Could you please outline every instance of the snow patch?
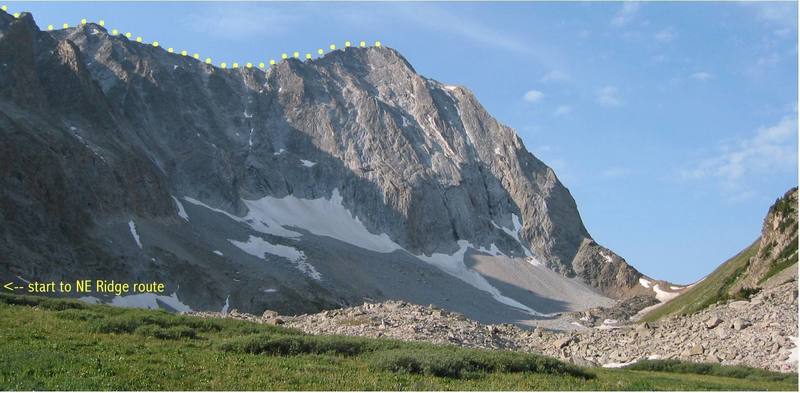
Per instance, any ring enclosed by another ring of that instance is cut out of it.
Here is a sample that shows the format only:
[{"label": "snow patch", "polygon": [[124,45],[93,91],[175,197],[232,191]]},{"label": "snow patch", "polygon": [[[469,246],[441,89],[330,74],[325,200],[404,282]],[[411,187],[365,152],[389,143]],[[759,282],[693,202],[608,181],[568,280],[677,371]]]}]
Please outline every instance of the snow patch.
[{"label": "snow patch", "polygon": [[671,292],[665,291],[660,289],[659,284],[657,284],[653,286],[653,290],[656,294],[656,299],[663,303],[667,302],[681,294],[678,292]]},{"label": "snow patch", "polygon": [[648,280],[642,277],[640,277],[639,280],[640,285],[646,288],[650,288],[651,286],[651,282]]},{"label": "snow patch", "polygon": [[606,262],[607,263],[612,263],[613,261],[612,257],[604,252],[605,251],[600,251],[599,254]]},{"label": "snow patch", "polygon": [[189,221],[189,217],[185,210],[183,205],[182,204],[179,199],[174,196],[172,196],[172,198],[176,204],[178,210],[177,212],[178,216],[188,222]]},{"label": "snow patch", "polygon": [[101,304],[102,302],[98,298],[91,296],[84,296],[78,298],[79,301],[90,304]]},{"label": "snow patch", "polygon": [[633,361],[621,363],[617,362],[607,363],[602,365],[602,367],[607,368],[620,368],[628,366],[633,364],[637,362],[637,360],[633,360]]},{"label": "snow patch", "polygon": [[227,315],[230,305],[229,301],[230,297],[230,295],[229,294],[226,298],[225,304],[223,306],[221,310],[221,312],[223,315]]},{"label": "snow patch", "polygon": [[138,232],[137,232],[135,224],[133,220],[130,220],[128,224],[131,233],[136,243],[141,250],[143,248]]},{"label": "snow patch", "polygon": [[464,263],[464,256],[468,248],[478,249],[465,240],[458,240],[459,250],[451,255],[440,253],[433,253],[431,256],[421,255],[416,256],[420,259],[437,267],[447,273],[469,284],[478,289],[488,293],[497,301],[507,305],[527,312],[536,316],[544,316],[544,314],[540,313],[525,305],[511,298],[502,295],[498,289],[493,286],[482,276],[477,272],[468,268]]},{"label": "snow patch", "polygon": [[16,275],[18,276],[14,276],[18,279],[22,281],[27,284],[30,284],[30,281],[25,279],[20,276]]},{"label": "snow patch", "polygon": [[301,236],[299,233],[284,229],[281,225],[270,218],[267,211],[262,211],[258,205],[252,206],[246,201],[244,201],[249,209],[248,214],[244,217],[238,217],[220,209],[214,208],[190,197],[183,197],[186,201],[224,215],[235,221],[243,223],[249,226],[253,229],[259,232],[276,236],[285,237],[297,237]]},{"label": "snow patch", "polygon": [[302,159],[300,159],[301,164],[302,166],[310,168],[316,165],[316,163],[314,162]]},{"label": "snow patch", "polygon": [[268,288],[263,290],[264,293],[273,293],[277,292],[277,289],[272,288]]},{"label": "snow patch", "polygon": [[670,289],[675,290],[680,290],[684,288],[685,287],[677,286],[670,286]]},{"label": "snow patch", "polygon": [[218,250],[214,250],[213,253],[220,256],[224,256],[222,252]]},{"label": "snow patch", "polygon": [[279,148],[279,151],[273,153],[274,156],[276,156],[280,155],[285,152],[285,149],[281,148],[280,150]]},{"label": "snow patch", "polygon": [[[258,200],[243,200],[249,210],[248,217],[255,221],[273,223],[280,228],[287,227],[294,227],[303,229],[317,236],[325,236],[369,250],[382,253],[388,253],[402,248],[384,233],[378,234],[371,233],[358,218],[353,216],[343,205],[343,199],[336,188],[330,198],[306,199],[296,198],[292,194],[280,199],[268,196]],[[254,226],[254,230],[260,230]]]},{"label": "snow patch", "polygon": [[522,225],[517,215],[512,213],[512,222],[514,226],[513,230],[498,225],[493,221],[490,222],[497,228],[501,230],[513,238],[522,248],[524,252],[527,257],[533,257],[533,255],[529,249],[524,245],[520,238],[520,230],[522,229]]},{"label": "snow patch", "polygon": [[110,304],[119,307],[134,308],[157,309],[161,308],[158,303],[159,301],[167,305],[176,311],[181,312],[188,312],[193,310],[189,306],[181,302],[175,293],[169,296],[159,295],[148,293],[141,293],[143,294],[138,294],[123,296],[115,296],[112,300]]},{"label": "snow patch", "polygon": [[450,91],[454,91],[458,89],[458,87],[457,86],[449,85],[444,85],[444,88]]},{"label": "snow patch", "polygon": [[228,240],[233,244],[247,253],[257,257],[263,259],[269,254],[281,257],[287,259],[293,263],[296,268],[313,279],[317,280],[321,280],[321,274],[310,264],[306,260],[305,254],[301,251],[293,247],[270,243],[259,237],[250,235],[246,242],[242,242],[234,240]]}]

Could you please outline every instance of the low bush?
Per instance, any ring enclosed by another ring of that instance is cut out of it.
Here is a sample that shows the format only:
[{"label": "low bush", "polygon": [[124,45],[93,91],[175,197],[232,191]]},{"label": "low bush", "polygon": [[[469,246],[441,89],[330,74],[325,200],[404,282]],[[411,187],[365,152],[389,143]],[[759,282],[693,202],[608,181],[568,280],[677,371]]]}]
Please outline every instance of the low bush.
[{"label": "low bush", "polygon": [[642,371],[652,371],[706,375],[744,379],[755,379],[775,381],[786,381],[797,380],[798,376],[796,373],[785,373],[773,372],[761,369],[742,366],[726,366],[718,364],[686,362],[672,359],[674,360],[643,360],[626,367],[626,369]]},{"label": "low bush", "polygon": [[490,351],[456,348],[437,348],[403,349],[392,350],[374,353],[371,357],[371,365],[378,370],[430,375],[440,377],[457,378],[461,379],[477,377],[489,373],[517,373],[524,372],[545,374],[568,375],[587,379],[591,379],[595,376],[578,367],[545,356],[505,351]]},{"label": "low bush", "polygon": [[168,328],[164,328],[157,325],[150,325],[142,325],[136,328],[134,333],[142,336],[168,340],[189,339],[193,339],[197,338],[197,332],[193,329],[186,326],[173,326]]},{"label": "low bush", "polygon": [[11,305],[18,305],[34,307],[39,307],[44,309],[60,311],[60,310],[75,309],[82,309],[87,308],[86,304],[73,300],[57,299],[20,295],[0,294],[0,302]]},{"label": "low bush", "polygon": [[220,349],[227,352],[276,355],[283,356],[292,356],[306,354],[330,354],[346,356],[356,356],[361,354],[378,350],[391,349],[398,347],[400,343],[393,341],[382,341],[342,336],[321,336],[277,334],[259,334],[227,340],[220,345]]}]

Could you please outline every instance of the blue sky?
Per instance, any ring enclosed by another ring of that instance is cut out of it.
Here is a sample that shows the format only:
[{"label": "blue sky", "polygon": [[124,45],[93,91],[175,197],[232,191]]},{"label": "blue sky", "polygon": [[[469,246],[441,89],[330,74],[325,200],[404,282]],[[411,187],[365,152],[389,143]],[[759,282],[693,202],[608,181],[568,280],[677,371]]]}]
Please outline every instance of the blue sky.
[{"label": "blue sky", "polygon": [[379,41],[400,51],[422,75],[447,83],[469,87],[494,116],[518,131],[529,150],[553,168],[575,197],[585,224],[595,239],[618,253],[647,275],[680,283],[694,282],[758,237],[766,210],[777,197],[797,183],[797,11],[795,3],[482,3],[53,3],[7,2],[10,12],[30,10],[41,27],[104,19],[107,27],[142,36],[145,42],[159,41],[162,46],[199,53],[218,62],[259,63],[294,51],[314,53],[332,43],[342,46],[345,41]]}]

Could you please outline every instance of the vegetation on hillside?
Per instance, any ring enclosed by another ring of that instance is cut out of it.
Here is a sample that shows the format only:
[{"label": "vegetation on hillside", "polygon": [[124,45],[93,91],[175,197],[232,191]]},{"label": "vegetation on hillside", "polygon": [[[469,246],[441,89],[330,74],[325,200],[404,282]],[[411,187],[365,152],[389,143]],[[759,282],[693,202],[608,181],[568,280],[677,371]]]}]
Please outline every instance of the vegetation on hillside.
[{"label": "vegetation on hillside", "polygon": [[[715,271],[674,299],[648,313],[640,319],[644,322],[654,321],[669,315],[678,314],[691,314],[704,309],[718,302],[727,300],[735,296],[728,294],[731,288],[746,270],[751,257],[757,252],[759,242],[755,242],[747,248],[718,267]],[[747,296],[743,292],[740,297]]]},{"label": "vegetation on hillside", "polygon": [[54,299],[0,295],[0,390],[445,390],[797,390],[796,376],[755,379],[724,371],[704,374],[674,367],[656,371],[585,369],[543,356],[515,352],[479,350],[391,340],[330,336],[311,336],[295,330],[235,320],[209,319],[171,314],[161,311],[122,309]]}]

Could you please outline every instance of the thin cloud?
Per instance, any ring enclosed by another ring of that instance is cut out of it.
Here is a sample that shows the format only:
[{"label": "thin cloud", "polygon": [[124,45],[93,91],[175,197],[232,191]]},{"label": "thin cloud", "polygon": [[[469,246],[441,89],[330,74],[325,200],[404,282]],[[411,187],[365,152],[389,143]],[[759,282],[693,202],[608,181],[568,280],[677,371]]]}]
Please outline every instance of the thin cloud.
[{"label": "thin cloud", "polygon": [[654,37],[658,42],[665,43],[671,42],[674,38],[675,34],[672,28],[667,28],[656,33]]},{"label": "thin cloud", "polygon": [[635,2],[625,1],[619,11],[617,12],[611,20],[611,23],[613,26],[620,27],[624,26],[631,22],[636,16],[639,10],[640,6],[639,2]]},{"label": "thin cloud", "polygon": [[267,36],[288,32],[299,19],[295,14],[287,13],[271,7],[247,5],[242,5],[237,7],[216,7],[206,8],[190,13],[179,22],[188,30],[228,40],[237,40],[256,37],[262,39]]},{"label": "thin cloud", "polygon": [[608,107],[614,107],[621,106],[623,102],[619,95],[619,91],[617,87],[613,86],[606,86],[596,91],[596,100],[601,106]]},{"label": "thin cloud", "polygon": [[477,20],[462,15],[447,11],[434,5],[428,6],[419,4],[415,7],[397,8],[401,15],[396,15],[431,29],[445,31],[449,33],[459,35],[471,41],[481,44],[501,48],[519,54],[530,54],[534,52],[526,42],[492,27],[486,25]]},{"label": "thin cloud", "polygon": [[541,83],[560,82],[564,82],[570,80],[570,75],[562,71],[558,70],[552,70],[539,79]]},{"label": "thin cloud", "polygon": [[572,112],[572,108],[568,105],[559,105],[554,112],[554,116],[564,116],[569,114]]},{"label": "thin cloud", "polygon": [[775,125],[760,128],[751,136],[735,140],[721,145],[715,155],[701,160],[691,168],[681,171],[681,176],[686,179],[717,179],[727,186],[733,188],[739,186],[747,178],[779,172],[784,172],[796,167],[797,163],[797,118],[795,114],[785,117]]},{"label": "thin cloud", "polygon": [[714,78],[714,76],[710,73],[703,71],[699,71],[701,72],[696,72],[690,75],[691,78],[700,81],[707,81]]},{"label": "thin cloud", "polygon": [[605,170],[601,173],[601,177],[608,179],[612,179],[623,178],[628,176],[634,172],[630,168],[620,167],[613,167]]},{"label": "thin cloud", "polygon": [[540,91],[532,89],[532,90],[527,91],[523,96],[523,100],[529,103],[534,103],[538,102],[544,97],[544,93]]}]

